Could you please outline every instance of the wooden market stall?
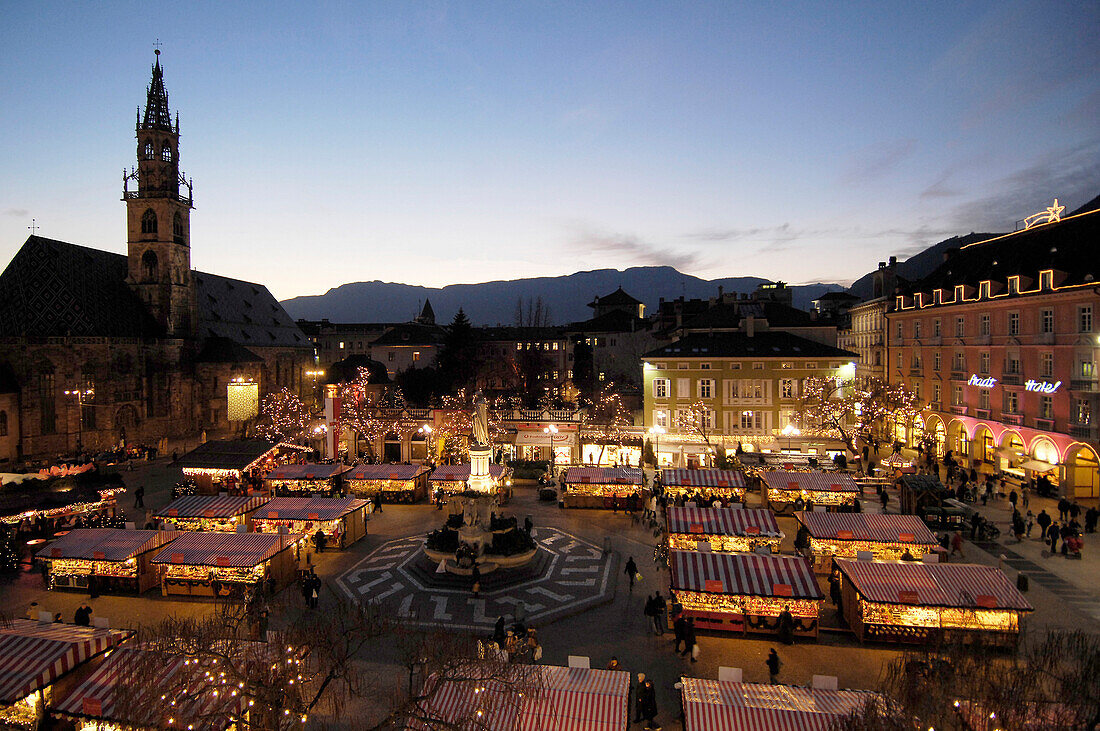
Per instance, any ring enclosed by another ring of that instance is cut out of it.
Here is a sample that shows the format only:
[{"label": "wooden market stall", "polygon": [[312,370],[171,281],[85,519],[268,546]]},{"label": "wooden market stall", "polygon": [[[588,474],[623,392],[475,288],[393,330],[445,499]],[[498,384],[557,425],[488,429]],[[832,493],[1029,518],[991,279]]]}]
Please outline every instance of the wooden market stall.
[{"label": "wooden market stall", "polygon": [[230,532],[240,530],[239,526],[248,526],[251,515],[269,500],[259,495],[251,497],[222,495],[213,496],[205,495],[188,495],[177,498],[154,515],[159,520],[174,523],[179,530],[188,531],[213,531]]},{"label": "wooden market stall", "polygon": [[374,499],[381,493],[383,503],[415,503],[425,498],[428,493],[428,481],[431,471],[425,465],[403,465],[372,464],[354,466],[343,477],[349,494],[359,498]]},{"label": "wooden market stall", "polygon": [[337,494],[338,480],[351,468],[341,463],[325,464],[306,463],[281,465],[267,472],[264,476],[264,486],[273,496],[306,497],[319,493],[333,495]]},{"label": "wooden market stall", "polygon": [[821,455],[801,453],[746,452],[738,455],[738,457],[746,468],[761,471],[770,469],[831,471],[836,469],[836,465],[830,457]]},{"label": "wooden market stall", "polygon": [[797,501],[801,500],[806,507],[824,505],[828,510],[847,509],[851,508],[860,496],[859,487],[851,475],[841,472],[826,473],[819,471],[802,472],[781,470],[773,470],[759,473],[767,492],[767,504],[778,510],[796,509]]},{"label": "wooden market stall", "polygon": [[126,491],[123,486],[84,487],[78,485],[68,490],[60,490],[57,485],[47,481],[34,479],[25,481],[16,487],[4,482],[4,494],[0,496],[0,524],[16,535],[35,532],[51,534],[55,531],[79,525],[100,526],[110,525],[116,519],[118,495]]},{"label": "wooden market stall", "polygon": [[[177,719],[200,720],[203,731],[227,731],[241,727],[233,722],[232,718],[246,718],[247,707],[243,697],[225,691],[224,679],[216,675],[217,667],[207,657],[200,665],[200,660],[153,650],[123,647],[107,657],[85,677],[77,680],[50,704],[49,711],[53,717],[73,723],[78,731],[101,731],[105,729],[151,730],[189,726],[178,723]],[[170,703],[163,702],[166,695],[175,700]],[[262,658],[270,662],[270,652]]]},{"label": "wooden market stall", "polygon": [[14,618],[0,624],[0,723],[6,728],[38,728],[54,685],[57,681],[96,656],[113,648],[133,635],[133,631]]},{"label": "wooden market stall", "polygon": [[185,476],[195,481],[198,494],[213,494],[223,491],[244,493],[248,488],[260,486],[260,476],[278,466],[299,461],[309,448],[287,443],[278,443],[261,440],[210,440],[181,456],[176,463]]},{"label": "wooden market stall", "polygon": [[1034,609],[999,568],[973,564],[855,561],[838,559],[834,562],[841,576],[843,616],[861,642],[867,640],[891,642],[924,643],[938,641],[945,637],[981,634],[982,640],[1012,646],[1017,641],[1023,616]]},{"label": "wooden market stall", "polygon": [[661,470],[661,484],[665,493],[672,496],[690,499],[697,497],[708,503],[716,497],[728,501],[745,502],[746,482],[743,474],[739,470],[721,469],[666,469]]},{"label": "wooden market stall", "polygon": [[254,513],[251,520],[254,531],[265,533],[278,533],[281,527],[289,533],[302,534],[312,539],[319,529],[325,536],[327,547],[341,550],[354,543],[366,535],[366,508],[369,501],[353,498],[317,498],[282,497],[271,500]]},{"label": "wooden market stall", "polygon": [[643,502],[644,478],[643,471],[639,468],[617,467],[569,467],[561,477],[563,491],[562,498],[566,507],[640,510]]},{"label": "wooden market stall", "polygon": [[296,534],[197,532],[182,532],[180,536],[153,557],[152,562],[160,571],[162,594],[208,597],[221,596],[241,596],[247,590],[270,578],[274,579],[276,592],[296,579],[299,543],[303,536]]},{"label": "wooden market stall", "polygon": [[837,721],[852,712],[861,710],[876,694],[869,691],[797,686],[778,684],[751,683],[681,677],[684,719],[684,731],[829,731]]},{"label": "wooden market stall", "polygon": [[[432,472],[429,481],[429,486],[432,492],[433,500],[440,496],[446,496],[461,493],[466,490],[471,471],[470,463],[453,465],[441,465]],[[493,464],[489,465],[489,475],[493,482],[499,495],[507,492],[510,485],[511,470],[504,465]]]},{"label": "wooden market stall", "polygon": [[98,528],[94,529],[75,529],[56,540],[48,547],[38,552],[37,556],[47,562],[49,569],[49,588],[88,591],[94,594],[111,592],[142,593],[158,584],[160,579],[150,563],[153,552],[177,537],[178,532],[167,531]]},{"label": "wooden market stall", "polygon": [[937,538],[917,516],[887,514],[802,512],[795,512],[795,519],[810,532],[810,543],[815,569],[822,572],[831,571],[834,558],[856,559],[859,552],[868,552],[877,560],[899,561],[906,552],[917,561],[938,548]]},{"label": "wooden market stall", "polygon": [[693,551],[700,549],[700,544],[706,544],[708,550],[719,552],[750,552],[763,548],[775,553],[780,553],[780,544],[784,535],[779,528],[773,512],[765,509],[700,508],[670,506],[665,509],[667,540],[669,549]]},{"label": "wooden market stall", "polygon": [[697,627],[730,631],[776,633],[779,629],[778,617],[786,608],[793,617],[795,635],[817,637],[818,619],[824,597],[809,562],[802,557],[736,553],[717,553],[673,550],[669,552],[670,590],[675,602],[681,605],[686,616],[693,617]]},{"label": "wooden market stall", "polygon": [[[535,665],[530,667],[532,692],[521,693],[493,678],[444,681],[434,674],[426,682],[426,711],[444,722],[463,729],[490,729],[502,731],[627,731],[629,722],[630,675],[627,671],[589,668]],[[408,731],[428,731],[438,726],[416,719],[404,726]],[[443,682],[442,687],[433,688],[429,686]],[[478,718],[476,723],[466,722],[472,717]]]}]

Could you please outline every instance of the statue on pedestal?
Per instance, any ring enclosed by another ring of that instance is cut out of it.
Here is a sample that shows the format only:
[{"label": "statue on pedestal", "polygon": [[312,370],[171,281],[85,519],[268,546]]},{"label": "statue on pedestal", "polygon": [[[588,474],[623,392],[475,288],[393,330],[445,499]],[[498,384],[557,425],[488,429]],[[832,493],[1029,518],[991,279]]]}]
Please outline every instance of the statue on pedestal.
[{"label": "statue on pedestal", "polygon": [[478,390],[474,397],[474,412],[472,428],[472,435],[473,443],[477,445],[488,447],[490,444],[488,422],[488,404],[482,392]]}]

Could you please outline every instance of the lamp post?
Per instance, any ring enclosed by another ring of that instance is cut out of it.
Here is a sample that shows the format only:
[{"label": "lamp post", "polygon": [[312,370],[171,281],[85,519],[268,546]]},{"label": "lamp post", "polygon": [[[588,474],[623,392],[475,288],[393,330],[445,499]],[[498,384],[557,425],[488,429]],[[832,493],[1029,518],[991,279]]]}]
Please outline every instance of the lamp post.
[{"label": "lamp post", "polygon": [[77,453],[82,452],[82,437],[83,407],[85,398],[94,396],[94,388],[87,388],[85,389],[73,389],[64,391],[65,396],[75,396],[78,406],[78,432],[76,448]]},{"label": "lamp post", "polygon": [[423,424],[417,431],[424,436],[426,444],[426,456],[430,466],[435,463],[432,458],[431,437],[433,430],[431,426],[427,424]]},{"label": "lamp post", "polygon": [[551,423],[543,430],[546,435],[547,433],[549,444],[549,471],[552,479],[554,472],[554,466],[555,458],[553,441],[555,436],[559,431],[555,424]]},{"label": "lamp post", "polygon": [[320,369],[313,369],[304,371],[304,374],[312,379],[312,390],[315,406],[319,400],[317,389],[317,379],[325,375],[325,371]]},{"label": "lamp post", "polygon": [[659,467],[659,436],[666,432],[665,428],[659,425],[657,425],[648,429],[648,433],[654,438],[655,446],[654,455],[655,453],[655,469]]},{"label": "lamp post", "polygon": [[801,432],[799,428],[790,423],[788,423],[781,431],[782,434],[788,438],[788,452],[791,451],[791,441],[792,437],[800,436]]}]

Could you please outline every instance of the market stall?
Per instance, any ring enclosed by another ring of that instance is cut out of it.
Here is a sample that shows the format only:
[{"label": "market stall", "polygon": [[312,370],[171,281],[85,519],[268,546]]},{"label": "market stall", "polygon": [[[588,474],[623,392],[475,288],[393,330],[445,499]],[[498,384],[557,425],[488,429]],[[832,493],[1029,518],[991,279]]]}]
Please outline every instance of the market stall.
[{"label": "market stall", "polygon": [[819,471],[802,472],[782,470],[773,470],[759,473],[767,491],[767,504],[777,510],[800,509],[799,500],[808,510],[812,506],[825,506],[828,510],[849,509],[854,505],[860,494],[858,485],[850,474],[839,472],[827,473]]},{"label": "market stall", "polygon": [[708,505],[715,497],[727,501],[745,502],[746,482],[744,476],[740,471],[724,469],[666,469],[661,470],[660,479],[664,492],[671,496],[700,500]]},{"label": "market stall", "polygon": [[431,471],[425,465],[355,465],[343,477],[349,494],[359,498],[374,499],[381,493],[383,503],[416,503],[428,495],[428,481]]},{"label": "market stall", "polygon": [[133,635],[133,631],[47,622],[16,618],[0,623],[0,728],[37,728],[46,706],[50,702],[55,682],[92,658],[116,646]]},{"label": "market stall", "polygon": [[[428,699],[425,710],[435,718],[463,729],[491,729],[498,731],[627,731],[629,722],[630,674],[625,671],[588,668],[536,665],[529,666],[530,678],[517,678],[518,686],[526,682],[538,692],[519,693],[495,679],[442,680],[434,675],[427,679],[425,695]],[[409,731],[429,731],[437,726],[414,720],[405,725]],[[442,687],[432,688],[432,684],[443,683]]]},{"label": "market stall", "polygon": [[159,520],[174,523],[179,530],[188,531],[213,531],[230,532],[239,530],[239,526],[248,526],[251,515],[268,501],[266,497],[258,496],[251,497],[222,495],[215,496],[201,495],[189,495],[178,498],[156,513],[155,517]]},{"label": "market stall", "polygon": [[357,541],[367,534],[365,525],[367,501],[354,498],[315,498],[281,497],[272,500],[261,507],[251,518],[253,531],[265,533],[277,533],[282,529],[289,533],[302,534],[312,540],[319,530],[325,535],[325,544],[329,547],[341,550]]},{"label": "market stall", "polygon": [[[461,493],[466,490],[472,466],[468,463],[454,465],[443,465],[436,468],[431,474],[429,481],[429,486],[434,501],[440,497]],[[511,475],[511,470],[504,465],[493,464],[489,465],[489,475],[499,495],[510,495]]]},{"label": "market stall", "polygon": [[125,487],[117,486],[97,488],[74,487],[68,490],[61,490],[47,482],[34,480],[24,482],[13,489],[5,482],[5,492],[0,498],[0,522],[17,534],[26,533],[36,530],[50,533],[82,523],[96,525],[110,524],[118,513],[117,496],[125,491]]},{"label": "market stall", "polygon": [[105,528],[91,529],[73,529],[36,554],[49,565],[49,589],[74,589],[95,594],[111,592],[141,593],[157,585],[160,579],[150,563],[152,553],[175,538],[179,533],[170,531],[132,530]]},{"label": "market stall", "polygon": [[761,471],[770,469],[831,471],[836,469],[835,463],[831,457],[822,455],[802,453],[746,452],[738,455],[738,457],[746,468]]},{"label": "market stall", "polygon": [[917,516],[888,514],[796,512],[795,519],[810,532],[810,543],[815,569],[822,572],[831,571],[834,558],[856,559],[859,552],[869,552],[875,560],[899,561],[907,552],[913,560],[922,560],[923,556],[936,550],[939,546],[936,537]]},{"label": "market stall", "polygon": [[331,495],[337,494],[338,481],[350,468],[342,463],[324,464],[305,463],[280,465],[264,474],[264,486],[272,496],[305,497],[320,493]]},{"label": "market stall", "polygon": [[313,451],[309,448],[287,443],[278,443],[261,440],[211,440],[199,445],[196,449],[181,456],[176,462],[186,477],[193,479],[200,494],[214,494],[220,491],[245,493],[248,489],[259,487],[262,475],[278,466],[300,461],[305,453]]},{"label": "market stall", "polygon": [[562,497],[565,507],[640,510],[642,506],[644,485],[643,471],[639,468],[569,467],[561,477],[563,492]]},{"label": "market stall", "polygon": [[691,551],[700,550],[710,550],[720,552],[751,552],[763,547],[775,554],[780,552],[780,544],[784,535],[779,528],[774,515],[770,510],[761,509],[702,508],[669,506],[665,509],[667,540],[670,549]]},{"label": "market stall", "polygon": [[240,597],[249,589],[268,579],[274,579],[276,592],[296,579],[299,543],[304,536],[296,534],[198,532],[183,532],[179,537],[156,554],[151,562],[159,568],[162,594],[209,597],[218,596]]},{"label": "market stall", "polygon": [[895,562],[885,563],[836,559],[835,565],[841,575],[843,615],[859,640],[918,643],[935,642],[945,637],[981,634],[984,641],[1007,645],[1015,645],[1023,616],[1034,609],[999,568],[990,566],[970,564]]},{"label": "market stall", "polygon": [[746,632],[776,633],[779,629],[779,615],[786,609],[793,616],[793,631],[795,635],[817,637],[818,619],[823,597],[809,562],[801,557],[735,553],[716,553],[673,550],[669,552],[670,590],[675,602],[682,606],[686,616],[693,617],[698,628]]},{"label": "market stall", "polygon": [[685,731],[829,731],[837,721],[852,712],[861,710],[876,694],[870,691],[851,690],[772,684],[735,682],[684,677],[681,681]]},{"label": "market stall", "polygon": [[[210,663],[155,651],[124,647],[111,654],[85,678],[80,680],[49,705],[52,717],[72,722],[79,731],[102,731],[106,729],[170,729],[177,725],[176,719],[202,719],[202,731],[226,731],[241,727],[231,719],[245,717],[247,707],[242,697],[224,690],[224,680],[215,674],[216,666]],[[173,702],[165,703],[164,696],[172,698]]]}]

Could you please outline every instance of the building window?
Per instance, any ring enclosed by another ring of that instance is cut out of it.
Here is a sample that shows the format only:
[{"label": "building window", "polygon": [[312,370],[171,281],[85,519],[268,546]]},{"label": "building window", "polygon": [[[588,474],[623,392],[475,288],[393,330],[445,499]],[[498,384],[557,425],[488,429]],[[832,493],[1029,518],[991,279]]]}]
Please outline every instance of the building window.
[{"label": "building window", "polygon": [[395,360],[395,352],[393,351],[389,351],[387,355],[387,358],[388,362],[394,362]]},{"label": "building window", "polygon": [[922,332],[922,324],[920,320],[916,320],[913,324],[914,336],[915,339],[920,339]]},{"label": "building window", "polygon": [[173,221],[173,236],[176,243],[185,243],[185,233],[182,215],[178,212],[174,214]]},{"label": "building window", "polygon": [[731,362],[729,365],[730,370],[741,370],[743,365],[739,362]]},{"label": "building window", "polygon": [[152,250],[148,250],[143,253],[141,260],[142,282],[154,282],[158,281],[159,269],[157,255]]},{"label": "building window", "polygon": [[964,336],[965,332],[965,317],[956,317],[955,324],[955,336],[960,338]]},{"label": "building window", "polygon": [[1040,396],[1039,411],[1039,415],[1041,419],[1051,420],[1054,418],[1053,413],[1053,398],[1050,396]]},{"label": "building window", "polygon": [[156,213],[150,208],[143,213],[141,221],[141,232],[144,234],[156,234],[158,230],[158,223]]},{"label": "building window", "polygon": [[715,381],[712,379],[700,379],[698,383],[698,392],[699,398],[709,399],[713,397],[714,391],[714,385]]},{"label": "building window", "polygon": [[911,360],[911,369],[916,370],[920,370],[922,367],[922,359],[919,353],[913,353]]},{"label": "building window", "polygon": [[558,342],[554,342],[552,345],[552,350],[557,351],[559,348],[559,344]]},{"label": "building window", "polygon": [[1092,305],[1083,305],[1078,308],[1078,328],[1079,332],[1091,332],[1093,328],[1092,319]]},{"label": "building window", "polygon": [[161,150],[161,160],[165,162],[172,162],[172,151],[170,146],[166,143],[163,143]]},{"label": "building window", "polygon": [[953,387],[952,400],[952,404],[958,406],[964,405],[963,388],[961,385],[956,385]]},{"label": "building window", "polygon": [[1048,270],[1040,272],[1040,288],[1045,291],[1053,289],[1053,271]]},{"label": "building window", "polygon": [[345,343],[344,341],[340,341],[339,344],[339,349],[344,349],[345,347]]},{"label": "building window", "polygon": [[[420,359],[420,352],[418,351],[414,351],[412,355],[412,361],[417,363]],[[361,344],[360,342],[360,346],[361,348]]]},{"label": "building window", "polygon": [[1018,414],[1018,393],[1014,391],[1005,391],[1004,396],[1004,402],[1003,411],[1007,414]]},{"label": "building window", "polygon": [[991,401],[990,400],[990,391],[986,389],[981,389],[979,393],[979,408],[985,410],[989,410]]},{"label": "building window", "polygon": [[785,398],[788,399],[796,397],[796,385],[794,379],[780,379],[780,392],[781,398]]},{"label": "building window", "polygon": [[965,359],[965,354],[962,352],[954,352],[952,370],[956,372],[963,372],[966,370]]},{"label": "building window", "polygon": [[1040,333],[1054,333],[1054,313],[1053,309],[1042,309],[1040,316]]},{"label": "building window", "polygon": [[933,321],[933,337],[941,337],[941,319],[936,317]]},{"label": "building window", "polygon": [[896,339],[903,339],[903,323],[900,321],[896,323]]},{"label": "building window", "polygon": [[702,370],[710,370],[711,368],[711,363],[707,362],[709,363],[700,363],[698,367]]},{"label": "building window", "polygon": [[654,422],[657,427],[669,428],[669,412],[666,410],[656,410],[654,413]]},{"label": "building window", "polygon": [[601,381],[601,382],[605,380],[606,376],[605,372],[601,370],[598,374],[598,380]]},{"label": "building window", "polygon": [[1080,361],[1078,371],[1082,379],[1093,379],[1095,376],[1095,363],[1090,360]]},{"label": "building window", "polygon": [[941,370],[941,365],[942,357],[940,352],[935,352],[933,358],[933,370],[937,372]]},{"label": "building window", "polygon": [[938,406],[941,402],[941,384],[937,383],[933,383],[933,403]]},{"label": "building window", "polygon": [[[1091,424],[1091,407],[1090,402],[1086,399],[1076,399],[1074,409],[1074,423],[1083,426],[1087,426]],[[3,435],[6,435],[6,418],[3,424],[4,430]]]},{"label": "building window", "polygon": [[805,363],[805,369],[810,370],[818,369],[817,368],[817,363],[815,362],[810,361]]},{"label": "building window", "polygon": [[990,352],[982,352],[980,355],[980,373],[984,374],[988,374],[990,371]]},{"label": "building window", "polygon": [[740,427],[744,430],[759,430],[762,425],[762,413],[754,411],[742,411],[740,419]]},{"label": "building window", "polygon": [[1016,312],[1008,313],[1008,335],[1019,335],[1020,314]]},{"label": "building window", "polygon": [[151,142],[146,142],[143,147],[143,159],[151,160],[155,158],[155,148]]},{"label": "building window", "polygon": [[1049,352],[1040,353],[1040,375],[1042,376],[1049,377],[1053,375],[1053,353]]},{"label": "building window", "polygon": [[980,335],[990,335],[990,318],[989,314],[982,314],[980,317]]},{"label": "building window", "polygon": [[912,384],[912,390],[914,395],[918,402],[922,399],[922,383],[918,381],[914,381]]},{"label": "building window", "polygon": [[686,362],[681,362],[677,364],[677,368],[680,370],[687,370],[690,368],[690,364]]},{"label": "building window", "polygon": [[523,343],[516,342],[516,350],[518,351],[522,351],[523,349]]},{"label": "building window", "polygon": [[654,398],[669,398],[670,394],[670,381],[666,378],[655,378],[653,382]]},{"label": "building window", "polygon": [[1008,374],[1020,374],[1020,362],[1017,357],[1007,356],[1005,363],[1005,372]]}]

